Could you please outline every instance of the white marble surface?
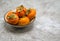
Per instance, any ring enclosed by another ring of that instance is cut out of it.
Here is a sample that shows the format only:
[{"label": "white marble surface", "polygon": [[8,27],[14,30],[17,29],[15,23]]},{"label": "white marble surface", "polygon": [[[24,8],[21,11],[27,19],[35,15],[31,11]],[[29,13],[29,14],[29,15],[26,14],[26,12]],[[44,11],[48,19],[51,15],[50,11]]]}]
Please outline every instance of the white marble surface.
[{"label": "white marble surface", "polygon": [[[0,41],[60,41],[60,0],[0,0]],[[20,5],[23,4],[25,7],[30,8],[31,7],[36,8],[37,12],[36,19],[34,23],[27,27],[23,29],[14,28],[10,26],[6,25],[5,21],[4,23],[4,18],[3,18],[5,13],[10,10],[15,8]]]}]

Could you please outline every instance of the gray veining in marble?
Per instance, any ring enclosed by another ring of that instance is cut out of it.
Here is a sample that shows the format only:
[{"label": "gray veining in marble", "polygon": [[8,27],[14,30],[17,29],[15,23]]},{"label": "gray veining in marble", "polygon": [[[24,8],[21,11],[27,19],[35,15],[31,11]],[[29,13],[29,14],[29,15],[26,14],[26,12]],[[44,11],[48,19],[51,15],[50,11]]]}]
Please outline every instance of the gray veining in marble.
[{"label": "gray veining in marble", "polygon": [[[60,0],[0,0],[0,41],[60,41]],[[4,22],[4,16],[6,12],[17,7],[17,6],[21,5],[22,3],[25,7],[30,8],[31,7],[36,8],[37,12],[36,19],[34,23],[27,27],[23,29],[14,28],[8,25]]]}]

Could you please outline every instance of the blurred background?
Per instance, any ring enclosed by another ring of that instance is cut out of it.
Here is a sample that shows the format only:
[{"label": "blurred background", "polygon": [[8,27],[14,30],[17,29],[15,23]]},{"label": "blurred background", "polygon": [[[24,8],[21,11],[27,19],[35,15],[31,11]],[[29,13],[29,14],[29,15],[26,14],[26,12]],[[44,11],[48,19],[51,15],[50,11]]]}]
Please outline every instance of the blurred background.
[{"label": "blurred background", "polygon": [[[60,41],[60,0],[0,0],[0,41]],[[20,5],[23,5],[28,8],[36,8],[36,13],[37,11],[36,16],[36,18],[34,23],[32,24],[30,25],[32,26],[29,26],[23,29],[13,28],[11,26],[7,26],[5,23],[4,19],[4,15],[10,10],[14,9],[18,6]]]}]

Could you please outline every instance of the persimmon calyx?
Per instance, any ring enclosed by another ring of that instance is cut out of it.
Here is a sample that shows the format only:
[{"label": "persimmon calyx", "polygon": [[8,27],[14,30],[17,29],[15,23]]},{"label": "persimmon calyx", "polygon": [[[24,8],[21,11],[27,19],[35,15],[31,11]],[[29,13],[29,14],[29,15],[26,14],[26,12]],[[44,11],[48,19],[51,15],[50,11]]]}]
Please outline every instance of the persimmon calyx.
[{"label": "persimmon calyx", "polygon": [[26,12],[26,16],[27,15],[30,13],[30,9],[29,8]]},{"label": "persimmon calyx", "polygon": [[12,13],[9,17],[8,15],[8,19],[15,19],[17,17],[13,14]]},{"label": "persimmon calyx", "polygon": [[23,10],[24,6],[22,5],[17,7],[18,12],[21,12]]}]

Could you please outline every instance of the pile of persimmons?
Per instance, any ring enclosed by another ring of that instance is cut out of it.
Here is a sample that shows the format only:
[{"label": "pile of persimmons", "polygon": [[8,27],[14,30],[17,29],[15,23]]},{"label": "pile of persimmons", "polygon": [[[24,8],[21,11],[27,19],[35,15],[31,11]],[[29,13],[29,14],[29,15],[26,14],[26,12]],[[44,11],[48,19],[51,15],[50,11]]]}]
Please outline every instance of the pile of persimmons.
[{"label": "pile of persimmons", "polygon": [[36,14],[36,9],[32,8],[27,9],[27,8],[22,5],[21,5],[17,7],[15,12],[12,10],[6,13],[5,18],[6,22],[8,22],[10,24],[14,25],[18,25],[23,26],[28,24],[35,18]]}]

